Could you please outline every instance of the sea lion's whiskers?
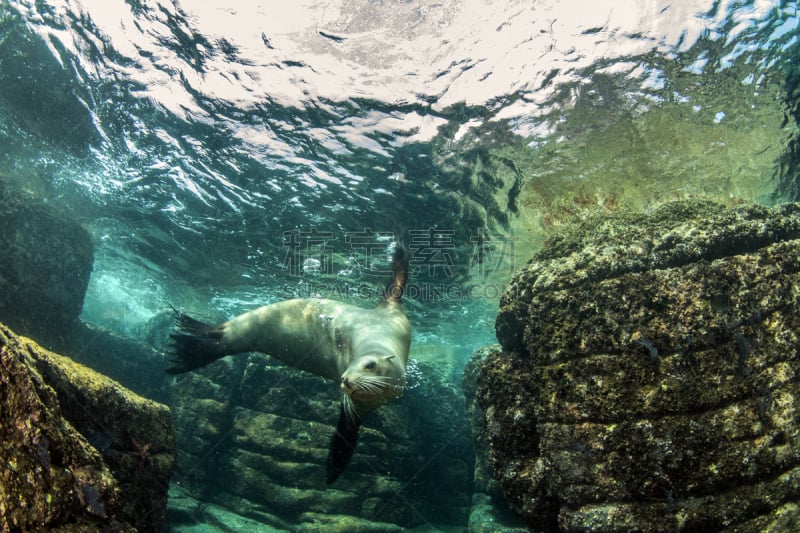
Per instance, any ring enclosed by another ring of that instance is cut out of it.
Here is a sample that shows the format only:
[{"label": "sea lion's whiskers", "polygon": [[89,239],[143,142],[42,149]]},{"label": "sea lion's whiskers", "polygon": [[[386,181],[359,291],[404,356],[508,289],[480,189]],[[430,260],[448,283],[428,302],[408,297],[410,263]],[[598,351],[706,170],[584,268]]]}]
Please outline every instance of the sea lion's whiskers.
[{"label": "sea lion's whiskers", "polygon": [[364,376],[365,379],[369,379],[377,381],[390,381],[394,379],[393,377],[387,376],[374,375],[372,376]]},{"label": "sea lion's whiskers", "polygon": [[364,379],[358,379],[354,385],[361,390],[373,393],[378,393],[384,388],[376,383],[368,381]]},{"label": "sea lion's whiskers", "polygon": [[381,376],[361,376],[356,382],[356,384],[361,386],[361,388],[372,392],[379,393],[385,390],[396,389],[397,387],[392,378]]},{"label": "sea lion's whiskers", "polygon": [[344,410],[349,419],[354,423],[357,423],[361,418],[352,400],[349,395],[343,393],[343,402]]},{"label": "sea lion's whiskers", "polygon": [[361,385],[361,387],[366,389],[375,390],[383,388],[383,383],[379,382],[365,376],[362,376],[356,380],[356,385]]},{"label": "sea lion's whiskers", "polygon": [[371,376],[367,379],[369,379],[376,385],[383,389],[403,389],[404,387],[396,377],[386,376]]}]

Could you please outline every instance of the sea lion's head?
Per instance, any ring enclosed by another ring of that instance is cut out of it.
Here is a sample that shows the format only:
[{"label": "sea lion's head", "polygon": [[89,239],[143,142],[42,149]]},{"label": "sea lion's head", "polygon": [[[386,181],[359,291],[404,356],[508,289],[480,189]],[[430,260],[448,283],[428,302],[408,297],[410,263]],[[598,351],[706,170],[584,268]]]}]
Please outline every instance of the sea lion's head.
[{"label": "sea lion's head", "polygon": [[362,415],[384,403],[400,395],[405,387],[405,371],[401,361],[395,355],[367,354],[352,361],[341,377],[341,386],[346,398],[354,403],[358,411]]}]

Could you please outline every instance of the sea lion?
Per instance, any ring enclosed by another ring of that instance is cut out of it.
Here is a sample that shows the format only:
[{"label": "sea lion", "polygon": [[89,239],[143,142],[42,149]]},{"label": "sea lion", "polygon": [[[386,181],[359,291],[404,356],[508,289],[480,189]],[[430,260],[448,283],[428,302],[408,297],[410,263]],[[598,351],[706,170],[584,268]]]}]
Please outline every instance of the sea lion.
[{"label": "sea lion", "polygon": [[179,330],[170,335],[173,344],[174,366],[167,369],[167,373],[176,374],[200,368],[224,356],[249,352],[264,352],[292,366],[338,382],[343,392],[338,424],[331,442],[327,463],[327,483],[331,483],[339,477],[352,457],[358,438],[358,431],[364,417],[388,401],[400,395],[406,384],[405,372],[411,339],[411,326],[400,304],[407,279],[408,259],[404,247],[397,245],[392,262],[392,277],[381,300],[375,308],[367,309],[327,299],[310,298],[286,300],[252,310],[220,324],[210,326],[175,310]]}]

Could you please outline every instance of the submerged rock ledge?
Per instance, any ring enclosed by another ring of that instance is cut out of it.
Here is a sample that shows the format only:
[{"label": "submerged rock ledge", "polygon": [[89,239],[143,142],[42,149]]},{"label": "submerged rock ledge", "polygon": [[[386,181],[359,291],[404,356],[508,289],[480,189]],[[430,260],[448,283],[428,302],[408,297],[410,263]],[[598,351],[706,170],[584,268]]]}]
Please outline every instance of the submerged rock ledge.
[{"label": "submerged rock ledge", "polygon": [[158,532],[165,510],[169,479],[174,465],[175,441],[169,409],[165,406],[138,396],[108,378],[15,334],[0,323],[0,439],[4,444],[0,449],[0,462],[4,466],[0,486],[0,531],[151,531]]},{"label": "submerged rock ledge", "polygon": [[502,299],[496,332],[503,349],[490,354],[481,365],[476,392],[486,429],[490,460],[505,497],[534,531],[757,531],[800,530],[800,358],[800,206],[794,204],[771,208],[751,206],[728,210],[702,201],[669,204],[644,215],[619,215],[590,221],[547,245],[514,277]]},{"label": "submerged rock ledge", "polygon": [[[339,409],[340,390],[326,379],[286,366],[259,353],[230,357],[197,371],[179,376],[171,391],[173,409],[178,436],[178,480],[182,487],[205,502],[277,530],[297,532],[320,531],[334,533],[399,531],[432,523],[443,530],[466,522],[469,509],[473,453],[462,394],[442,366],[429,362],[416,362],[416,386],[366,418],[354,458],[340,480],[326,486],[324,465]],[[168,509],[172,524],[190,524],[208,519],[208,508]],[[444,359],[435,351],[427,355],[431,360]]]}]

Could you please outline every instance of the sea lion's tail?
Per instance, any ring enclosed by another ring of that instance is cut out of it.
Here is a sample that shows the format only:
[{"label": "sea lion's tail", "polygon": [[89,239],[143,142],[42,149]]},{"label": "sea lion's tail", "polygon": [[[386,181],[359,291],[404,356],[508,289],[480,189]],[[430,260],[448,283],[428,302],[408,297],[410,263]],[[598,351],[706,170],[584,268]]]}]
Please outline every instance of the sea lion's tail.
[{"label": "sea lion's tail", "polygon": [[171,374],[182,373],[202,367],[228,354],[221,341],[224,332],[220,327],[199,321],[173,308],[178,326],[178,331],[170,335],[173,352],[172,366],[165,371]]},{"label": "sea lion's tail", "polygon": [[384,292],[384,296],[383,300],[387,302],[393,302],[400,303],[407,281],[409,262],[409,257],[406,249],[399,241],[396,245],[392,261],[392,277]]}]

